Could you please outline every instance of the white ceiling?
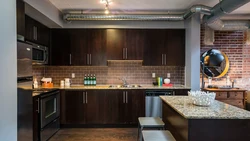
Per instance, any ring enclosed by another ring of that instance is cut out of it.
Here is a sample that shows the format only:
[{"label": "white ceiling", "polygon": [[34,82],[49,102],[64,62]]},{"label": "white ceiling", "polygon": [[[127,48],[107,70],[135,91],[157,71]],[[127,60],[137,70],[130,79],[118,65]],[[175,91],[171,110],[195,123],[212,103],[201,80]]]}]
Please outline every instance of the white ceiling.
[{"label": "white ceiling", "polygon": [[[159,11],[157,10],[172,11],[182,11],[187,9],[193,5],[197,4],[201,4],[206,5],[212,7],[220,1],[218,0],[111,0],[113,1],[109,8],[110,8],[111,11],[112,9],[119,10],[150,10],[155,11],[153,10]],[[105,8],[104,4],[100,4],[100,0],[48,0],[60,10],[62,11],[67,10],[80,10],[78,9],[85,10],[101,10]],[[250,3],[249,3],[232,12],[232,13],[237,14],[250,14]]]}]

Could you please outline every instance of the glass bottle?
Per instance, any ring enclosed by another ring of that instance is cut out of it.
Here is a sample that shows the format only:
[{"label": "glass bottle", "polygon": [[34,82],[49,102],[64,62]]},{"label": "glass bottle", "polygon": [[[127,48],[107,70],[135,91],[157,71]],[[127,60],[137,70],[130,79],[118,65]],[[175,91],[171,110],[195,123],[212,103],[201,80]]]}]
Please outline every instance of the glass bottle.
[{"label": "glass bottle", "polygon": [[87,78],[87,82],[86,80],[87,83],[85,84],[90,85],[90,78],[88,73]]},{"label": "glass bottle", "polygon": [[96,77],[94,73],[93,80],[93,85],[96,86]]},{"label": "glass bottle", "polygon": [[92,87],[93,83],[93,78],[91,73],[90,78],[90,84]]},{"label": "glass bottle", "polygon": [[87,85],[87,77],[85,73],[84,80],[84,85]]}]

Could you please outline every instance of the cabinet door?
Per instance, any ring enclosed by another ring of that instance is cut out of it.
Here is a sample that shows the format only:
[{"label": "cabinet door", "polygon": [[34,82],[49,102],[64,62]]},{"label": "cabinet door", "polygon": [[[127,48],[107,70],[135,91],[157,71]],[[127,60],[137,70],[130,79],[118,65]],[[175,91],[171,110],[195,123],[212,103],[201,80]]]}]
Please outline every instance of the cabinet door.
[{"label": "cabinet door", "polygon": [[73,29],[71,30],[70,31],[70,49],[71,59],[70,64],[76,66],[88,65],[88,61],[89,63],[87,56],[88,58],[87,54],[89,53],[88,47],[89,37],[88,39],[89,34],[88,30],[85,30]]},{"label": "cabinet door", "polygon": [[105,97],[105,90],[89,90],[87,91],[86,92],[86,102],[85,106],[86,114],[85,118],[86,120],[86,124],[103,124],[104,122],[104,113],[106,112],[104,107]]},{"label": "cabinet door", "polygon": [[121,122],[121,118],[123,116],[119,114],[123,114],[121,105],[122,107],[121,101],[122,103],[122,94],[120,90],[106,90],[105,104],[103,105],[105,106],[104,121],[105,124],[120,124]]},{"label": "cabinet door", "polygon": [[175,89],[174,91],[174,95],[180,95],[187,96],[188,95],[188,91],[190,91],[190,89]]},{"label": "cabinet door", "polygon": [[90,51],[89,54],[89,65],[98,66],[106,66],[107,64],[106,46],[106,30],[104,29],[92,29],[87,31],[91,32],[88,35],[88,42],[89,40],[88,47]]},{"label": "cabinet door", "polygon": [[42,45],[49,46],[50,33],[50,29],[44,25],[38,22],[36,22],[37,28],[38,26],[37,33],[37,42],[41,44]]},{"label": "cabinet door", "polygon": [[17,11],[16,9],[17,26],[17,34],[24,36],[25,36],[25,2],[24,4],[23,0],[16,0],[16,7]]},{"label": "cabinet door", "polygon": [[146,39],[144,49],[143,64],[147,66],[158,66],[165,65],[166,51],[167,48],[165,44],[165,40],[167,39],[166,32],[165,30],[155,29],[151,30],[146,30]]},{"label": "cabinet door", "polygon": [[129,124],[138,124],[138,117],[145,117],[145,94],[144,90],[130,90],[128,91],[127,92],[127,119]]},{"label": "cabinet door", "polygon": [[26,14],[25,17],[25,39],[32,42],[35,42],[34,31],[35,20],[34,20],[28,16]]},{"label": "cabinet door", "polygon": [[85,115],[86,113],[84,107],[84,95],[83,91],[65,91],[61,93],[61,124],[84,124],[85,122]]},{"label": "cabinet door", "polygon": [[125,46],[124,42],[125,42],[126,31],[122,29],[109,29],[105,30],[107,31],[107,40],[106,44],[107,50],[107,59],[110,60],[120,60],[125,59],[125,51],[124,53]]},{"label": "cabinet door", "polygon": [[66,65],[70,65],[70,60],[71,62],[70,55],[70,35],[68,30],[62,29],[52,29],[51,34],[51,41],[50,64],[53,65],[59,65],[63,66]]},{"label": "cabinet door", "polygon": [[166,55],[166,65],[171,66],[185,66],[185,30],[183,29],[170,29],[168,30],[167,31],[167,37],[166,44],[167,48]]},{"label": "cabinet door", "polygon": [[125,50],[125,58],[128,60],[143,60],[143,49],[145,45],[145,30],[135,29],[126,29],[126,33]]}]

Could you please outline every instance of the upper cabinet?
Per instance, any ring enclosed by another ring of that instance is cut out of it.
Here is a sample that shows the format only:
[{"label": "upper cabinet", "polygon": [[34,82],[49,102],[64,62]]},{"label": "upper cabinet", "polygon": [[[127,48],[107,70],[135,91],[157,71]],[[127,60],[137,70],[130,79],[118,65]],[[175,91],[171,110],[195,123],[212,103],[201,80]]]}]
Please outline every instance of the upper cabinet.
[{"label": "upper cabinet", "polygon": [[163,30],[159,29],[154,29],[150,30],[147,30],[145,36],[146,34],[146,39],[144,48],[143,65],[150,66],[185,66],[185,30],[183,29],[167,29]]},{"label": "upper cabinet", "polygon": [[23,1],[24,0],[16,0],[16,10],[17,26],[17,34],[20,35],[25,36],[25,5]]},{"label": "upper cabinet", "polygon": [[25,18],[25,37],[27,41],[29,41],[39,44],[47,46],[49,46],[50,33],[50,29],[44,25],[35,20],[30,17],[26,15]]},{"label": "upper cabinet", "polygon": [[[53,65],[62,65],[85,66],[98,66],[107,65],[107,60],[143,60],[143,65],[150,66],[165,66],[169,65],[176,66],[185,66],[185,29],[53,29],[51,34],[52,44],[51,54],[52,58],[51,63]],[[60,62],[56,60],[61,59]]]},{"label": "upper cabinet", "polygon": [[167,48],[166,63],[166,65],[171,66],[185,66],[185,30],[183,29],[169,29],[167,33],[167,40],[166,44]]},{"label": "upper cabinet", "polygon": [[145,41],[145,39],[144,30],[126,29],[107,29],[107,56],[108,60],[142,60],[143,58],[143,49]]}]

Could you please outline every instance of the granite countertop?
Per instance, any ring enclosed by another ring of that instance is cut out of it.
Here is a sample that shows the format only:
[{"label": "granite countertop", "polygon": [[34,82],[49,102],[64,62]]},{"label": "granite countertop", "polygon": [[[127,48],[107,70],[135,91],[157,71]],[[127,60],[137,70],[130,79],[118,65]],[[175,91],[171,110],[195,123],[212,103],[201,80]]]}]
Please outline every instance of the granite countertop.
[{"label": "granite countertop", "polygon": [[250,119],[250,112],[243,109],[238,108],[222,102],[215,100],[212,105],[211,105],[208,107],[197,106],[192,104],[191,97],[187,96],[160,96],[161,99],[186,119]]},{"label": "granite countertop", "polygon": [[74,90],[89,89],[190,89],[190,87],[186,87],[182,85],[174,85],[170,87],[165,86],[161,86],[145,85],[141,85],[141,87],[108,87],[111,85],[103,85],[91,86],[77,85],[73,85],[69,87],[64,87],[56,86],[52,87],[55,88],[69,90]]}]

